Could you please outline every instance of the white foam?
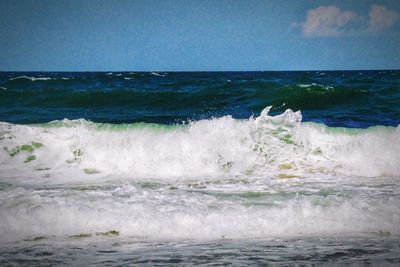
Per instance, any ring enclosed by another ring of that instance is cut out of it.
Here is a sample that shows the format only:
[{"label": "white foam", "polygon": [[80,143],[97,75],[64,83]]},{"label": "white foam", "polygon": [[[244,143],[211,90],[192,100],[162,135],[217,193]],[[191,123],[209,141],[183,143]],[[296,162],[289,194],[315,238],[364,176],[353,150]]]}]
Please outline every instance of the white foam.
[{"label": "white foam", "polygon": [[167,76],[156,72],[151,72],[151,75],[156,76],[163,77]]},{"label": "white foam", "polygon": [[331,86],[327,86],[315,83],[311,83],[309,84],[297,84],[298,87],[303,88],[319,87],[329,90],[334,88]]},{"label": "white foam", "polygon": [[52,78],[48,77],[37,77],[21,76],[16,76],[18,77],[14,77],[9,79],[10,81],[20,79],[28,79],[32,81],[35,81],[40,80],[38,81],[52,80]]},{"label": "white foam", "polygon": [[[22,152],[12,157],[4,149],[0,153],[0,167],[4,170],[9,168],[12,173],[19,172],[20,179],[24,179],[23,171],[29,172],[33,169],[45,167],[56,171],[69,173],[74,172],[83,173],[85,169],[95,170],[103,175],[122,174],[132,178],[158,177],[164,179],[186,179],[202,177],[215,177],[229,175],[252,175],[268,177],[308,177],[318,175],[360,176],[371,177],[400,175],[400,129],[391,127],[374,127],[363,130],[355,130],[340,128],[331,128],[316,124],[301,122],[301,113],[288,110],[279,116],[268,116],[269,106],[256,119],[236,120],[228,116],[216,119],[198,121],[186,126],[169,128],[143,124],[122,128],[110,126],[99,129],[97,125],[84,120],[62,121],[62,127],[49,127],[13,125],[6,124],[0,125],[0,131],[16,138],[1,138],[1,146],[10,149],[33,142],[39,142],[45,145],[33,152],[37,159],[27,163],[23,162],[30,153]],[[10,173],[2,176],[15,176]]]},{"label": "white foam", "polygon": [[[0,122],[0,146],[7,149],[0,149],[0,243],[40,236],[59,237],[116,230],[123,236],[156,239],[168,239],[187,238],[204,239],[297,236],[380,235],[400,236],[400,201],[398,197],[400,169],[400,128],[379,126],[366,129],[330,128],[320,124],[301,122],[301,113],[288,110],[277,116],[269,116],[269,106],[255,119],[237,120],[228,116],[216,119],[203,120],[180,126],[164,126],[152,124],[113,125],[92,123],[82,119],[57,121],[42,125],[17,125]],[[36,159],[24,163],[30,155]]]},{"label": "white foam", "polygon": [[[297,184],[288,185],[304,191],[302,195],[290,193],[287,189],[282,195],[277,194],[259,198],[242,199],[240,195],[218,194],[212,191],[170,190],[165,186],[159,189],[148,189],[128,184],[109,189],[80,189],[66,188],[33,190],[18,188],[12,191],[0,192],[1,202],[0,215],[2,219],[0,226],[0,238],[3,242],[39,236],[45,236],[50,238],[54,236],[65,237],[82,234],[92,234],[114,230],[119,231],[121,236],[154,239],[174,239],[187,238],[202,239],[307,236],[367,235],[385,233],[396,236],[400,234],[398,226],[400,210],[399,201],[392,198],[382,198],[343,191],[339,194],[323,195],[311,191],[305,192],[308,188]],[[372,189],[369,193],[375,193]]]}]

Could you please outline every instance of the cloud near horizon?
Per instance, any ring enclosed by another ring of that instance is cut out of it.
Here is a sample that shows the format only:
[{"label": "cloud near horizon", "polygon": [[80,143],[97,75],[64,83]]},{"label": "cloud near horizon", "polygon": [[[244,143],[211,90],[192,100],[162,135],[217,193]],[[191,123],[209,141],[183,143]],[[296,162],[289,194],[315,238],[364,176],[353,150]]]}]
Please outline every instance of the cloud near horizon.
[{"label": "cloud near horizon", "polygon": [[310,9],[307,13],[305,22],[299,23],[293,23],[292,26],[301,26],[303,35],[306,37],[333,37],[365,32],[377,32],[387,30],[393,27],[400,19],[400,14],[394,11],[388,10],[385,6],[375,5],[371,6],[369,12],[367,20],[362,16],[352,11],[343,11],[335,6],[331,5],[329,6],[320,6],[314,9]]},{"label": "cloud near horizon", "polygon": [[370,8],[369,15],[369,29],[373,31],[377,31],[386,29],[390,28],[400,19],[400,15],[397,13],[393,11],[388,10],[385,6],[374,5]]},{"label": "cloud near horizon", "polygon": [[359,16],[355,13],[350,11],[342,11],[338,8],[334,6],[321,6],[314,9],[308,11],[306,20],[302,26],[303,34],[308,37],[328,37],[340,35],[344,30],[347,25],[353,20],[354,20]]}]

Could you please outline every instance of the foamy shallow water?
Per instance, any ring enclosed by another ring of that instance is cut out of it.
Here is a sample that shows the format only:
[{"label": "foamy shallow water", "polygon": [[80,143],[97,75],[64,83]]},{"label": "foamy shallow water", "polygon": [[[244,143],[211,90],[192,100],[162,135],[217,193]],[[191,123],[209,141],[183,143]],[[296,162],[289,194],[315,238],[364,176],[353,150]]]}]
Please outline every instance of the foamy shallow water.
[{"label": "foamy shallow water", "polygon": [[400,232],[400,193],[399,127],[376,126],[365,129],[331,128],[318,124],[301,122],[301,113],[288,110],[279,116],[269,116],[267,107],[258,118],[239,120],[228,117],[194,122],[188,125],[128,124],[124,125],[98,124],[82,120],[71,121],[67,120],[38,125],[18,125],[2,123],[0,127],[2,150],[0,154],[0,239],[1,263],[47,262],[57,264],[106,264],[139,263],[153,265],[232,263],[239,265],[269,262],[285,265],[301,262],[329,263],[329,261],[356,264],[398,263]]},{"label": "foamy shallow water", "polygon": [[0,214],[3,219],[1,225],[2,241],[34,240],[39,237],[48,239],[61,237],[66,239],[76,236],[95,237],[97,233],[118,231],[118,236],[151,239],[196,239],[201,240],[247,238],[350,235],[357,236],[399,236],[400,205],[398,186],[393,179],[383,178],[379,180],[359,178],[355,181],[326,181],[310,180],[288,181],[237,179],[206,181],[172,182],[166,183],[154,181],[120,182],[122,183],[61,186],[45,186],[24,188],[19,186],[2,185],[1,196],[2,204]]},{"label": "foamy shallow water", "polygon": [[399,247],[399,239],[377,238],[370,238],[334,237],[322,238],[310,237],[312,238],[264,239],[220,240],[210,241],[186,240],[182,241],[145,241],[138,239],[120,239],[72,242],[68,241],[39,241],[26,244],[22,247],[18,244],[10,244],[8,248],[0,247],[0,263],[5,264],[23,265],[92,266],[106,265],[111,266],[210,266],[230,265],[239,266],[247,265],[254,266],[264,265],[283,266],[315,265],[322,266],[381,266],[397,266],[400,260],[398,255]]}]

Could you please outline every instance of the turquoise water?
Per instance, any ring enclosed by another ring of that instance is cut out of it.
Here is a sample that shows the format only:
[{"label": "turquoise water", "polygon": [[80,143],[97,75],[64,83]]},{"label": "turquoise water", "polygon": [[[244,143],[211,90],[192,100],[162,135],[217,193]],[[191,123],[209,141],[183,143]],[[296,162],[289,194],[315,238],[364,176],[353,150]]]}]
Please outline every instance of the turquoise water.
[{"label": "turquoise water", "polygon": [[311,265],[398,265],[400,261],[400,127],[400,102],[399,71],[352,72],[160,73],[0,73],[0,263],[4,265],[200,265]]}]

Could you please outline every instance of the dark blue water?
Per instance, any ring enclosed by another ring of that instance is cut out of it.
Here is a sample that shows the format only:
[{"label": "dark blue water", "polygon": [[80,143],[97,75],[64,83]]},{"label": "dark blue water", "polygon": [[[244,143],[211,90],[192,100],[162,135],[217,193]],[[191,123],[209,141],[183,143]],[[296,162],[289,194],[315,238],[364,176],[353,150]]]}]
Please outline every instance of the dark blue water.
[{"label": "dark blue water", "polygon": [[20,73],[4,72],[0,73],[0,121],[25,124],[29,123],[48,122],[54,120],[83,118],[96,122],[120,123],[147,122],[170,124],[230,115],[240,119],[258,115],[265,106],[273,106],[271,114],[278,114],[289,108],[302,111],[303,121],[321,122],[329,126],[359,127],[363,128],[374,125],[388,125],[397,126],[400,122],[400,71],[315,71],[313,72],[170,72],[166,73],[130,72],[108,73],[104,72],[60,73],[49,72],[43,73]]}]

